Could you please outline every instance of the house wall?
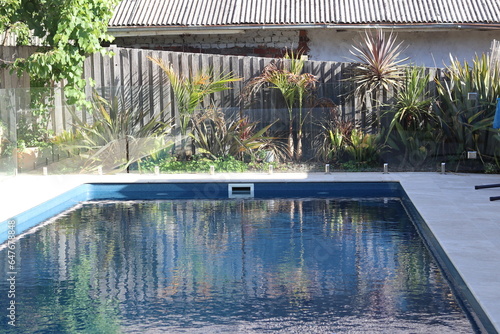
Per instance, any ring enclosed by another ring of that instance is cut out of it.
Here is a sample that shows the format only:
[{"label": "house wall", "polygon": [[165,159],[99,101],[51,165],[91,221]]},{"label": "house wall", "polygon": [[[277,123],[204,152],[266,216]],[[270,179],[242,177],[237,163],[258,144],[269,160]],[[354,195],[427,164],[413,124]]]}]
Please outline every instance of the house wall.
[{"label": "house wall", "polygon": [[120,47],[149,49],[185,52],[236,55],[266,57],[282,57],[286,48],[292,47],[296,48],[300,45],[301,31],[283,30],[250,30],[241,34],[180,35],[147,37],[136,37],[116,38],[113,43]]},{"label": "house wall", "polygon": [[[500,39],[500,31],[457,30],[445,32],[436,31],[424,32],[397,32],[398,40],[403,42],[403,45],[408,48],[400,55],[403,57],[410,57],[409,61],[420,66],[441,68],[450,63],[450,53],[461,61],[465,60],[470,61],[474,58],[475,54],[481,54],[490,50],[492,39]],[[349,52],[354,39],[360,40],[361,36],[360,32],[350,31],[343,31],[339,32],[331,29],[314,29],[307,32],[309,40],[310,55],[310,59],[321,61],[340,61],[344,62],[352,60],[356,58]]]},{"label": "house wall", "polygon": [[[311,29],[306,31],[276,30],[250,30],[241,34],[193,35],[117,38],[114,43],[120,47],[165,50],[183,52],[270,57],[281,57],[287,48],[305,50],[311,60],[350,62],[354,57],[349,51],[355,39],[360,39],[360,31],[340,31],[332,29]],[[398,32],[398,38],[408,48],[402,53],[402,57],[410,57],[410,61],[417,65],[429,67],[444,67],[444,63],[449,65],[450,53],[460,60],[472,60],[476,53],[480,54],[489,51],[493,39],[500,39],[500,31],[457,30],[445,32],[435,31],[421,32],[412,32],[406,31]]]}]

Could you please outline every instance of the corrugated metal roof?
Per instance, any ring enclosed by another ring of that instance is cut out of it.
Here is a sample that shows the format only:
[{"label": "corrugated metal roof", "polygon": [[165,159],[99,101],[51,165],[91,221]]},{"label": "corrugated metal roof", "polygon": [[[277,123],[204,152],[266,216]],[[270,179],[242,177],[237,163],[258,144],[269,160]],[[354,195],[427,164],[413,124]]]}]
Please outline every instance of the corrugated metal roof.
[{"label": "corrugated metal roof", "polygon": [[249,25],[280,25],[299,24],[303,25],[338,24],[423,24],[427,23],[448,24],[500,24],[500,0],[122,0],[116,9],[114,17],[110,21],[110,27],[129,26],[170,26],[191,27]]}]

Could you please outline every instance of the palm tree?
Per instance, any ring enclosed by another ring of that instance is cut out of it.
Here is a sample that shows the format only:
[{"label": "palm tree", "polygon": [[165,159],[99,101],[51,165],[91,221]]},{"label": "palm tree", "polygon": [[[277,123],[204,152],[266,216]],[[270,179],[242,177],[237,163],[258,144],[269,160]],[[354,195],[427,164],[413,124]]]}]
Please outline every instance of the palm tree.
[{"label": "palm tree", "polygon": [[212,71],[202,72],[185,77],[175,72],[171,64],[166,64],[159,58],[147,57],[161,68],[169,79],[177,105],[180,117],[180,129],[182,135],[186,135],[189,124],[197,108],[204,99],[208,95],[230,89],[227,84],[231,82],[241,81],[241,78],[235,77],[232,73],[226,74],[221,74],[220,77],[214,77]]},{"label": "palm tree", "polygon": [[[304,121],[303,108],[305,100],[315,87],[317,80],[314,76],[308,73],[302,73],[304,65],[304,59],[300,53],[295,56],[293,53],[287,53],[283,59],[272,62],[264,68],[262,73],[248,82],[243,91],[243,97],[248,98],[251,96],[263,86],[267,86],[271,88],[278,89],[284,98],[288,110],[289,118],[288,149],[290,157],[300,160],[302,157],[302,136],[303,138],[302,128]],[[298,107],[299,115],[299,127],[297,131],[297,147],[295,150],[293,122],[294,117],[293,112],[294,105]]]}]

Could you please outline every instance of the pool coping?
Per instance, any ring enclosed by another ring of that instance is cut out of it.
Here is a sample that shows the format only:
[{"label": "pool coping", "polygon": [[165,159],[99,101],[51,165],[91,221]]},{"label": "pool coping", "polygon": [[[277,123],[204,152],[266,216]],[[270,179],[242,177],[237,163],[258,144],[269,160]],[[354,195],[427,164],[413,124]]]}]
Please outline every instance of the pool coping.
[{"label": "pool coping", "polygon": [[244,182],[399,182],[420,215],[463,280],[494,328],[490,328],[488,332],[499,332],[500,316],[500,251],[500,227],[498,215],[499,202],[489,202],[489,196],[500,194],[500,189],[474,190],[474,185],[498,183],[498,175],[466,174],[410,173],[334,173],[330,174],[318,173],[299,173],[249,174],[215,174],[139,175],[135,174],[106,176],[92,175],[36,176],[21,175],[0,182],[0,221],[4,221],[79,186],[88,183],[143,183]]}]

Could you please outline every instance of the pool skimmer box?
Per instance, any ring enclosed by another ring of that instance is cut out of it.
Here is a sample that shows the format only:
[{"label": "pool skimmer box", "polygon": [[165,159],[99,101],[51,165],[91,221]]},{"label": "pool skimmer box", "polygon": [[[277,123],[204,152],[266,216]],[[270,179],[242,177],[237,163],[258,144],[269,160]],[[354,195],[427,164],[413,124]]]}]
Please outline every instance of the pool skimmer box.
[{"label": "pool skimmer box", "polygon": [[254,185],[253,183],[250,183],[246,184],[228,184],[228,197],[231,198],[253,198],[254,196]]}]

